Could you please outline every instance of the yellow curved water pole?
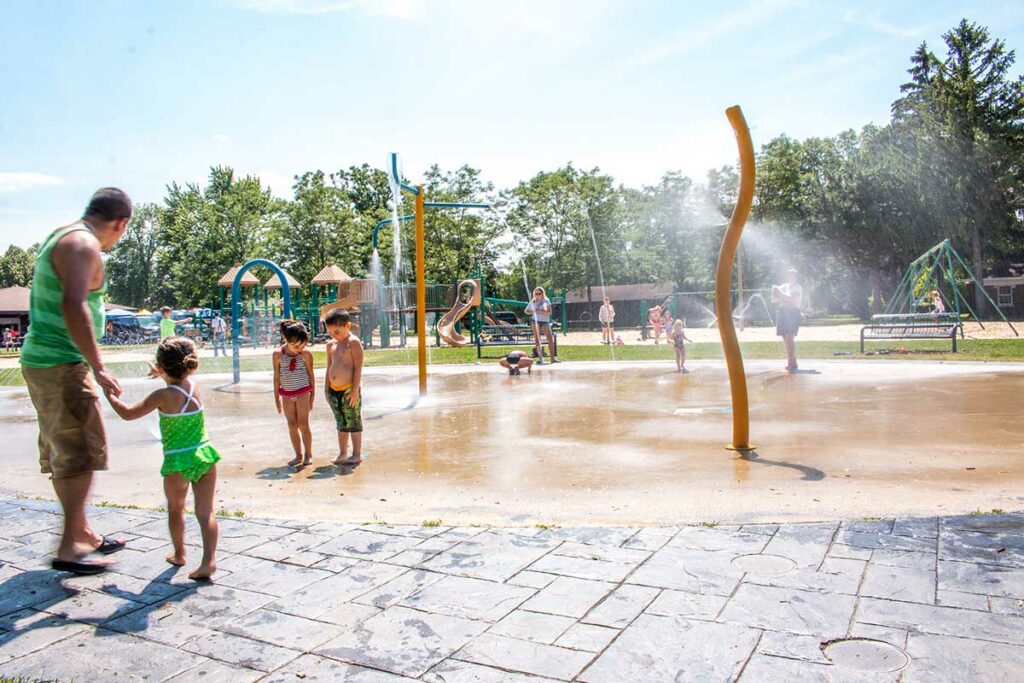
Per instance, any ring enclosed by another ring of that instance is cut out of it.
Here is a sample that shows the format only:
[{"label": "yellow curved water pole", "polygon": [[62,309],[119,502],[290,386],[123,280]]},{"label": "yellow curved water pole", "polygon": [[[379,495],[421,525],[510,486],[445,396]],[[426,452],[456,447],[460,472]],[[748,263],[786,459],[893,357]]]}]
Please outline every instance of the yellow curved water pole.
[{"label": "yellow curved water pole", "polygon": [[416,297],[417,317],[416,324],[418,348],[419,383],[419,392],[422,397],[427,393],[426,303],[425,282],[424,214],[425,208],[424,190],[422,186],[417,186],[418,192],[415,196],[416,274]]},{"label": "yellow curved water pole", "polygon": [[725,111],[736,136],[740,160],[740,181],[738,198],[722,243],[716,273],[716,309],[720,334],[728,370],[732,400],[733,430],[732,442],[726,448],[741,451],[752,450],[756,447],[749,442],[749,412],[747,387],[742,357],[732,317],[731,296],[732,267],[741,235],[752,205],[755,183],[755,166],[753,146],[745,119],[739,106],[732,106]]}]

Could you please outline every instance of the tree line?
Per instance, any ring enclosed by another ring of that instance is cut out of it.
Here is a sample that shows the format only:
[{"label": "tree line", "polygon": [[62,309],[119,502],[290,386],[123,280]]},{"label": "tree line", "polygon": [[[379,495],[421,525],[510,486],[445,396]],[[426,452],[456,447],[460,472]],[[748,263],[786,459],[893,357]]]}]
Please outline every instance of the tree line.
[{"label": "tree line", "polygon": [[[755,206],[743,242],[745,289],[768,287],[790,265],[801,271],[815,312],[866,315],[881,308],[905,266],[927,248],[949,236],[979,277],[990,267],[1024,258],[1024,78],[1011,74],[1016,54],[982,27],[965,20],[942,36],[944,52],[936,55],[924,42],[911,55],[908,80],[892,105],[890,122],[800,141],[783,135],[764,143],[758,154]],[[525,298],[523,279],[558,290],[608,284],[674,282],[683,291],[710,291],[722,233],[734,203],[739,178],[733,166],[713,169],[699,182],[672,170],[651,186],[627,187],[599,169],[581,169],[569,164],[498,191],[479,170],[466,166],[449,171],[433,165],[422,177],[429,201],[491,203],[493,211],[439,210],[426,213],[427,278],[445,283],[477,272],[488,279],[488,290],[506,298]],[[334,262],[352,276],[363,276],[370,266],[372,227],[391,214],[389,184],[384,172],[362,164],[332,172],[312,171],[295,177],[290,200],[277,198],[255,177],[240,177],[229,167],[213,167],[204,185],[171,183],[161,204],[141,204],[108,263],[110,299],[131,306],[202,305],[217,301],[216,280],[233,265],[260,255],[276,261],[306,286],[320,268]],[[11,246],[0,260],[0,285],[25,284],[31,277],[32,251]],[[387,269],[393,262],[391,231],[379,241],[382,262]],[[412,229],[401,231],[403,261],[413,254]],[[408,197],[398,212],[412,213]]]}]

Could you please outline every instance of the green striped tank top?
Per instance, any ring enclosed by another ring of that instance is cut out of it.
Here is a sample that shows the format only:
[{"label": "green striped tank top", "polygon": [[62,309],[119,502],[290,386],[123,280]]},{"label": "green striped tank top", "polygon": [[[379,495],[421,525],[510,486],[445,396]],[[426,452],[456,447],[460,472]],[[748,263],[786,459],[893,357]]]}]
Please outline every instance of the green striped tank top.
[{"label": "green striped tank top", "polygon": [[[62,283],[53,269],[51,258],[52,250],[59,240],[71,232],[88,229],[84,224],[79,222],[55,232],[45,241],[36,257],[30,295],[29,328],[24,340],[20,361],[21,365],[33,368],[44,368],[84,361],[83,357],[70,337],[61,307],[62,299]],[[102,337],[105,325],[105,312],[103,299],[107,286],[105,278],[100,288],[87,294],[86,302],[92,316],[94,333],[98,341]]]}]

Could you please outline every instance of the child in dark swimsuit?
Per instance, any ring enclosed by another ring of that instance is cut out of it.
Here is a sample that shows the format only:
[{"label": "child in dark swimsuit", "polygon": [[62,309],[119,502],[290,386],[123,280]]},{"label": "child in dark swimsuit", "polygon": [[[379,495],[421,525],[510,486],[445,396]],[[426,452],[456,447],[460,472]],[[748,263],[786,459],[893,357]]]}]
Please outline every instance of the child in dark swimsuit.
[{"label": "child in dark swimsuit", "polygon": [[504,358],[500,360],[500,365],[508,370],[510,375],[521,375],[521,369],[526,369],[529,375],[531,372],[532,366],[534,362],[532,358],[528,357],[524,352],[516,350],[511,352]]},{"label": "child in dark swimsuit", "polygon": [[685,335],[684,324],[681,319],[676,319],[673,324],[669,337],[673,341],[678,373],[687,373],[688,371],[685,367],[685,363],[686,353],[684,343],[686,341],[692,341]]},{"label": "child in dark swimsuit", "polygon": [[308,466],[312,460],[311,444],[312,436],[308,417],[314,403],[315,385],[312,354],[305,348],[309,341],[309,335],[302,321],[286,320],[281,323],[280,331],[284,344],[273,355],[275,404],[278,412],[285,414],[295,457],[286,464],[293,466]]}]

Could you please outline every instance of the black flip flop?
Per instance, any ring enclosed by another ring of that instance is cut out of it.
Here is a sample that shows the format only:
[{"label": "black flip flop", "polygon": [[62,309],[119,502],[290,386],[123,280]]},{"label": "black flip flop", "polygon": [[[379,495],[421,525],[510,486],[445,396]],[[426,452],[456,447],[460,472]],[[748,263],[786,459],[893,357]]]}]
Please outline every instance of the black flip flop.
[{"label": "black flip flop", "polygon": [[116,540],[103,535],[101,543],[94,551],[106,555],[118,552],[124,549],[126,545],[126,542],[122,540]]},{"label": "black flip flop", "polygon": [[95,575],[107,571],[107,565],[86,562],[70,561],[55,559],[51,562],[51,566],[54,570],[68,572],[78,575]]}]

